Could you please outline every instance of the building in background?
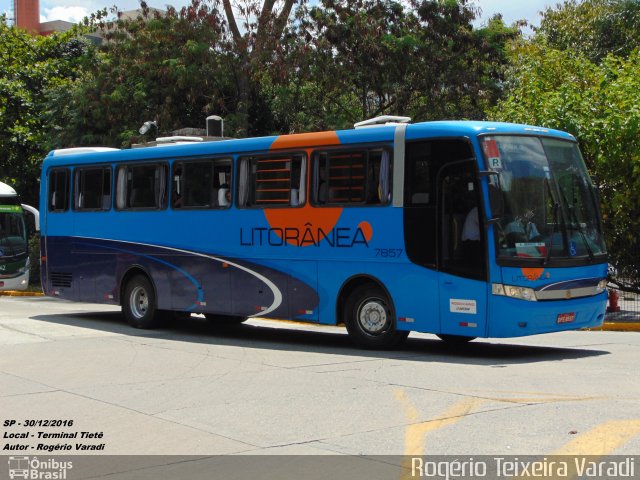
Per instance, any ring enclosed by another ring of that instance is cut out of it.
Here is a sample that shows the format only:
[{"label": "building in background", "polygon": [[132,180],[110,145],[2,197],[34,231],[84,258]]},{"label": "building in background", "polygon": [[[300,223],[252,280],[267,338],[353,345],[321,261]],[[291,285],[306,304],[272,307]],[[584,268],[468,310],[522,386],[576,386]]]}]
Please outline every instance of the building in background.
[{"label": "building in background", "polygon": [[[34,35],[49,35],[56,32],[64,32],[69,30],[73,27],[74,23],[63,20],[56,20],[44,22],[40,22],[40,4],[39,0],[13,0],[14,26],[24,30]],[[86,35],[92,41],[99,44],[103,41],[98,34]]]},{"label": "building in background", "polygon": [[[13,23],[15,27],[25,30],[34,35],[49,35],[56,32],[64,32],[69,30],[73,27],[74,23],[63,20],[56,20],[44,22],[40,22],[40,4],[39,0],[13,0]],[[134,10],[119,13],[122,20],[133,19],[140,14],[140,10]],[[84,36],[95,44],[100,45],[103,41],[102,35],[97,32]],[[149,11],[163,13],[162,10],[151,8]]]}]

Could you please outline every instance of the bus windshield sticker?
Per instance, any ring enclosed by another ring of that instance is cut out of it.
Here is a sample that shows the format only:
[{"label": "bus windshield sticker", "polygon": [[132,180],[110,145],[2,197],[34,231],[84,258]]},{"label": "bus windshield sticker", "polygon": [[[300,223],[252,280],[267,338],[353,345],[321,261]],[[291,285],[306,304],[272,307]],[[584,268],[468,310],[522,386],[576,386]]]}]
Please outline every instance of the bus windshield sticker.
[{"label": "bus windshield sticker", "polygon": [[486,139],[482,144],[485,155],[487,159],[488,163],[490,169],[495,171],[502,170],[502,164],[500,156],[500,153],[496,139]]},{"label": "bus windshield sticker", "polygon": [[454,313],[473,314],[477,314],[477,309],[476,300],[466,299],[450,299],[450,311]]}]

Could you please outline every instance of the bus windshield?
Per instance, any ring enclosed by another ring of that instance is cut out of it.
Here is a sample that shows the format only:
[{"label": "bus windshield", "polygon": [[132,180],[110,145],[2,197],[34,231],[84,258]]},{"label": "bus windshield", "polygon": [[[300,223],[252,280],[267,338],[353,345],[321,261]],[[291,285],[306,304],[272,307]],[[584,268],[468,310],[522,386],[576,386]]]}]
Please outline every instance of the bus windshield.
[{"label": "bus windshield", "polygon": [[26,254],[27,250],[27,238],[23,212],[22,208],[17,205],[0,205],[0,259],[8,257],[14,257]]},{"label": "bus windshield", "polygon": [[505,211],[497,224],[497,254],[499,259],[538,259],[545,263],[550,260],[587,258],[592,261],[595,256],[606,253],[594,188],[576,143],[565,140],[528,136],[495,135],[482,138],[482,146],[489,169],[499,174],[492,177],[493,187],[501,188]]}]

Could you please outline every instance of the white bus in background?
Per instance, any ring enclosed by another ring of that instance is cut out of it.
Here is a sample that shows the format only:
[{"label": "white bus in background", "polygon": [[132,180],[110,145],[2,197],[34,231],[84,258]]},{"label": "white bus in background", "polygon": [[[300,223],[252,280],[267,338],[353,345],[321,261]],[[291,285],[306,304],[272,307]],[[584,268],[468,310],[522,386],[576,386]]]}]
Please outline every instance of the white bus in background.
[{"label": "white bus in background", "polygon": [[15,190],[7,184],[0,182],[0,290],[26,290],[29,285],[29,275],[30,265],[28,243],[28,231],[25,219],[25,211],[33,214],[35,218],[35,229],[39,232],[39,214],[38,210],[28,205],[21,204],[19,197]]}]

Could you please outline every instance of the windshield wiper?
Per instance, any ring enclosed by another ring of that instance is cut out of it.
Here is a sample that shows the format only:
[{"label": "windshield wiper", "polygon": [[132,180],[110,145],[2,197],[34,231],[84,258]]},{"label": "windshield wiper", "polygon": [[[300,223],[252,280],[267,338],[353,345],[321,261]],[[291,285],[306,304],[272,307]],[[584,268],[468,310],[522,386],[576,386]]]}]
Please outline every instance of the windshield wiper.
[{"label": "windshield wiper", "polygon": [[553,239],[558,221],[558,211],[560,206],[558,202],[554,202],[553,207],[553,223],[551,232],[549,240],[549,246],[547,247],[546,256],[543,262],[543,266],[547,265],[550,259],[553,246]]},{"label": "windshield wiper", "polygon": [[568,201],[563,191],[559,188],[560,195],[561,195],[563,200],[570,215],[570,220],[576,227],[584,243],[588,253],[589,258],[592,263],[595,258],[595,256],[581,225],[577,220],[573,207],[569,205]]}]

